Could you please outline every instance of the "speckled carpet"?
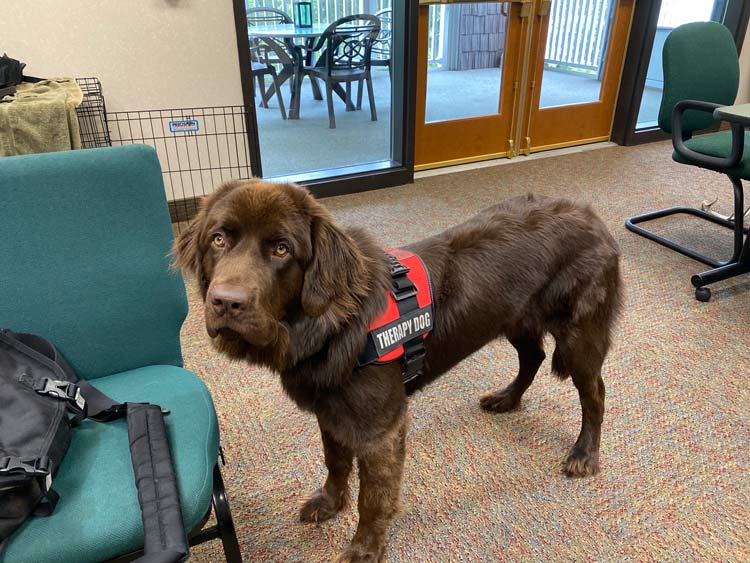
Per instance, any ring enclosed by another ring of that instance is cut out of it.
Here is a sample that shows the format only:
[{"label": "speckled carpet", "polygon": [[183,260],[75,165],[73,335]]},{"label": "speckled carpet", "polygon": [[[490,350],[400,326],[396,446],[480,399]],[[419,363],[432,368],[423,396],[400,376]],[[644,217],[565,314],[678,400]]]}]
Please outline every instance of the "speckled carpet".
[{"label": "speckled carpet", "polygon": [[[558,464],[576,438],[580,424],[579,397],[570,381],[559,382],[549,375],[549,357],[516,413],[492,415],[479,410],[479,394],[504,386],[516,373],[516,356],[510,344],[498,341],[475,354],[410,401],[411,423],[403,491],[404,511],[390,531],[389,563],[561,561],[750,561],[750,275],[714,285],[711,303],[696,302],[689,278],[703,266],[625,230],[626,216],[673,205],[695,205],[719,195],[719,209],[731,210],[731,185],[723,176],[672,163],[668,142],[636,147],[615,147],[464,172],[420,179],[414,185],[325,200],[339,222],[368,227],[384,245],[393,246],[434,233],[505,197],[526,192],[563,196],[591,203],[612,230],[622,249],[622,266],[627,292],[626,308],[604,371],[607,401],[601,453],[602,473],[594,478],[570,481],[559,473]],[[318,526],[298,524],[298,506],[325,478],[322,453],[315,419],[300,412],[285,398],[275,377],[262,369],[227,362],[209,347],[197,295],[191,291],[191,311],[182,333],[186,366],[199,374],[213,391],[228,463],[223,471],[246,563],[326,563],[349,541],[357,523],[354,509]],[[660,226],[689,242],[707,235],[720,254],[732,244],[730,232],[707,228],[692,218],[662,221]],[[223,561],[219,542],[193,549],[193,562]]]}]

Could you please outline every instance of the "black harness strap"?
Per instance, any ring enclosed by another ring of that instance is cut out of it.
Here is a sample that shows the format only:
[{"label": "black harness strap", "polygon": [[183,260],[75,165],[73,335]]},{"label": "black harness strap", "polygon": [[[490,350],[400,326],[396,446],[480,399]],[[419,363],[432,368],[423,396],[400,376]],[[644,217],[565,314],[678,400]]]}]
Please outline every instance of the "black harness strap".
[{"label": "black harness strap", "polygon": [[[386,254],[390,263],[393,289],[393,293],[401,317],[419,308],[417,297],[418,291],[414,284],[408,277],[409,268],[405,267],[394,255]],[[425,353],[424,336],[420,335],[404,343],[404,354],[401,359],[402,365],[402,374],[403,382],[407,383],[421,375],[424,364]]]}]

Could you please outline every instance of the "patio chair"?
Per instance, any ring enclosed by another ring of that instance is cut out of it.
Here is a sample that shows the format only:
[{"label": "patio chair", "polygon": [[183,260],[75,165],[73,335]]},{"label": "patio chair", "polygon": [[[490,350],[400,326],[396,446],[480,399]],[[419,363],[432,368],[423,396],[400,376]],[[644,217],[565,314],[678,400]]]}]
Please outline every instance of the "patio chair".
[{"label": "patio chair", "polygon": [[[251,69],[253,78],[257,81],[261,96],[260,107],[268,108],[268,101],[275,93],[282,119],[287,119],[286,111],[281,92],[281,85],[293,76],[296,68],[293,58],[284,43],[270,37],[249,37]],[[248,26],[292,23],[291,17],[284,11],[274,8],[261,7],[248,9],[246,13]],[[272,84],[266,92],[265,78],[266,75],[271,75]],[[281,71],[277,72],[276,65],[281,65]]]},{"label": "patio chair", "polygon": [[[643,214],[628,219],[625,224],[629,230],[712,267],[712,269],[692,276],[691,283],[696,288],[695,295],[699,301],[709,301],[711,294],[706,285],[750,271],[750,247],[744,238],[743,217],[743,179],[750,180],[750,154],[743,150],[746,143],[750,142],[745,130],[750,120],[731,115],[729,108],[719,109],[734,103],[738,91],[739,69],[737,50],[732,36],[725,26],[715,22],[698,22],[683,25],[674,29],[667,38],[663,48],[664,89],[658,119],[659,127],[672,135],[674,150],[672,157],[678,163],[701,167],[727,175],[733,186],[734,196],[734,215],[725,218],[713,212],[689,207],[675,207]],[[638,226],[639,223],[670,216],[676,214],[689,214],[733,230],[733,255],[728,261],[716,260]],[[730,122],[732,129],[693,137],[694,132],[716,125],[718,118]]]},{"label": "patio chair", "polygon": [[[359,14],[342,18],[332,23],[323,33],[309,51],[322,52],[314,66],[304,66],[301,74],[297,79],[299,83],[295,87],[295,91],[300,92],[301,80],[308,75],[312,81],[321,80],[325,83],[330,128],[336,128],[333,104],[334,91],[346,102],[347,111],[354,109],[351,100],[351,84],[357,82],[359,88],[357,110],[361,109],[363,82],[367,85],[369,102],[372,121],[377,121],[377,116],[371,75],[372,47],[380,32],[380,21],[376,16],[369,14]],[[346,87],[346,92],[340,87],[343,82]]]},{"label": "patio chair", "polygon": [[[191,546],[220,537],[228,563],[241,563],[242,559],[219,467],[219,425],[209,389],[193,372],[183,368],[179,331],[189,307],[181,274],[170,270],[168,255],[173,236],[158,158],[154,149],[141,144],[0,158],[0,237],[4,242],[0,247],[0,328],[33,333],[50,340],[71,365],[77,375],[117,401],[157,403],[171,412],[164,418],[177,479],[184,526]],[[51,482],[60,498],[51,516],[29,518],[8,538],[0,562],[86,563],[131,561],[143,553],[144,534],[128,443],[128,425],[124,419],[103,424],[89,420],[81,421],[72,433],[69,448]],[[213,505],[217,524],[205,527]]]},{"label": "patio chair", "polygon": [[374,16],[378,17],[381,23],[381,29],[379,34],[372,47],[372,57],[371,66],[378,67],[387,67],[392,80],[392,10],[388,8],[376,12]]}]

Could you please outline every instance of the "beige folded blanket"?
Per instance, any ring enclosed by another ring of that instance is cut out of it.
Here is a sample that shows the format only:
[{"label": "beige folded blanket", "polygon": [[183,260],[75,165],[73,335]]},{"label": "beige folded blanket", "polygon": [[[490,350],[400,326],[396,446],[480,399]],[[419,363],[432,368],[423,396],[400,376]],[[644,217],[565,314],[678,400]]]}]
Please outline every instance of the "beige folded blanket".
[{"label": "beige folded blanket", "polygon": [[62,78],[32,83],[23,83],[18,85],[16,95],[6,96],[0,104],[0,156],[10,156],[23,154],[61,151],[81,148],[80,133],[76,111],[82,100],[82,92],[74,79]]}]

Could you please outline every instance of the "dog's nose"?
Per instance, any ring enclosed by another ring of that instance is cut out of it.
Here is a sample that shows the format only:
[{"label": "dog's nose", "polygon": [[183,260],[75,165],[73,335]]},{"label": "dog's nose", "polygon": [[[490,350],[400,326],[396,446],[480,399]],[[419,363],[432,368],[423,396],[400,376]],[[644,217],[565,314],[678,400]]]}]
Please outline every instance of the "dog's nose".
[{"label": "dog's nose", "polygon": [[247,291],[240,287],[229,285],[218,285],[210,289],[207,298],[217,315],[221,315],[225,314],[234,315],[240,314],[246,310],[250,299]]}]

